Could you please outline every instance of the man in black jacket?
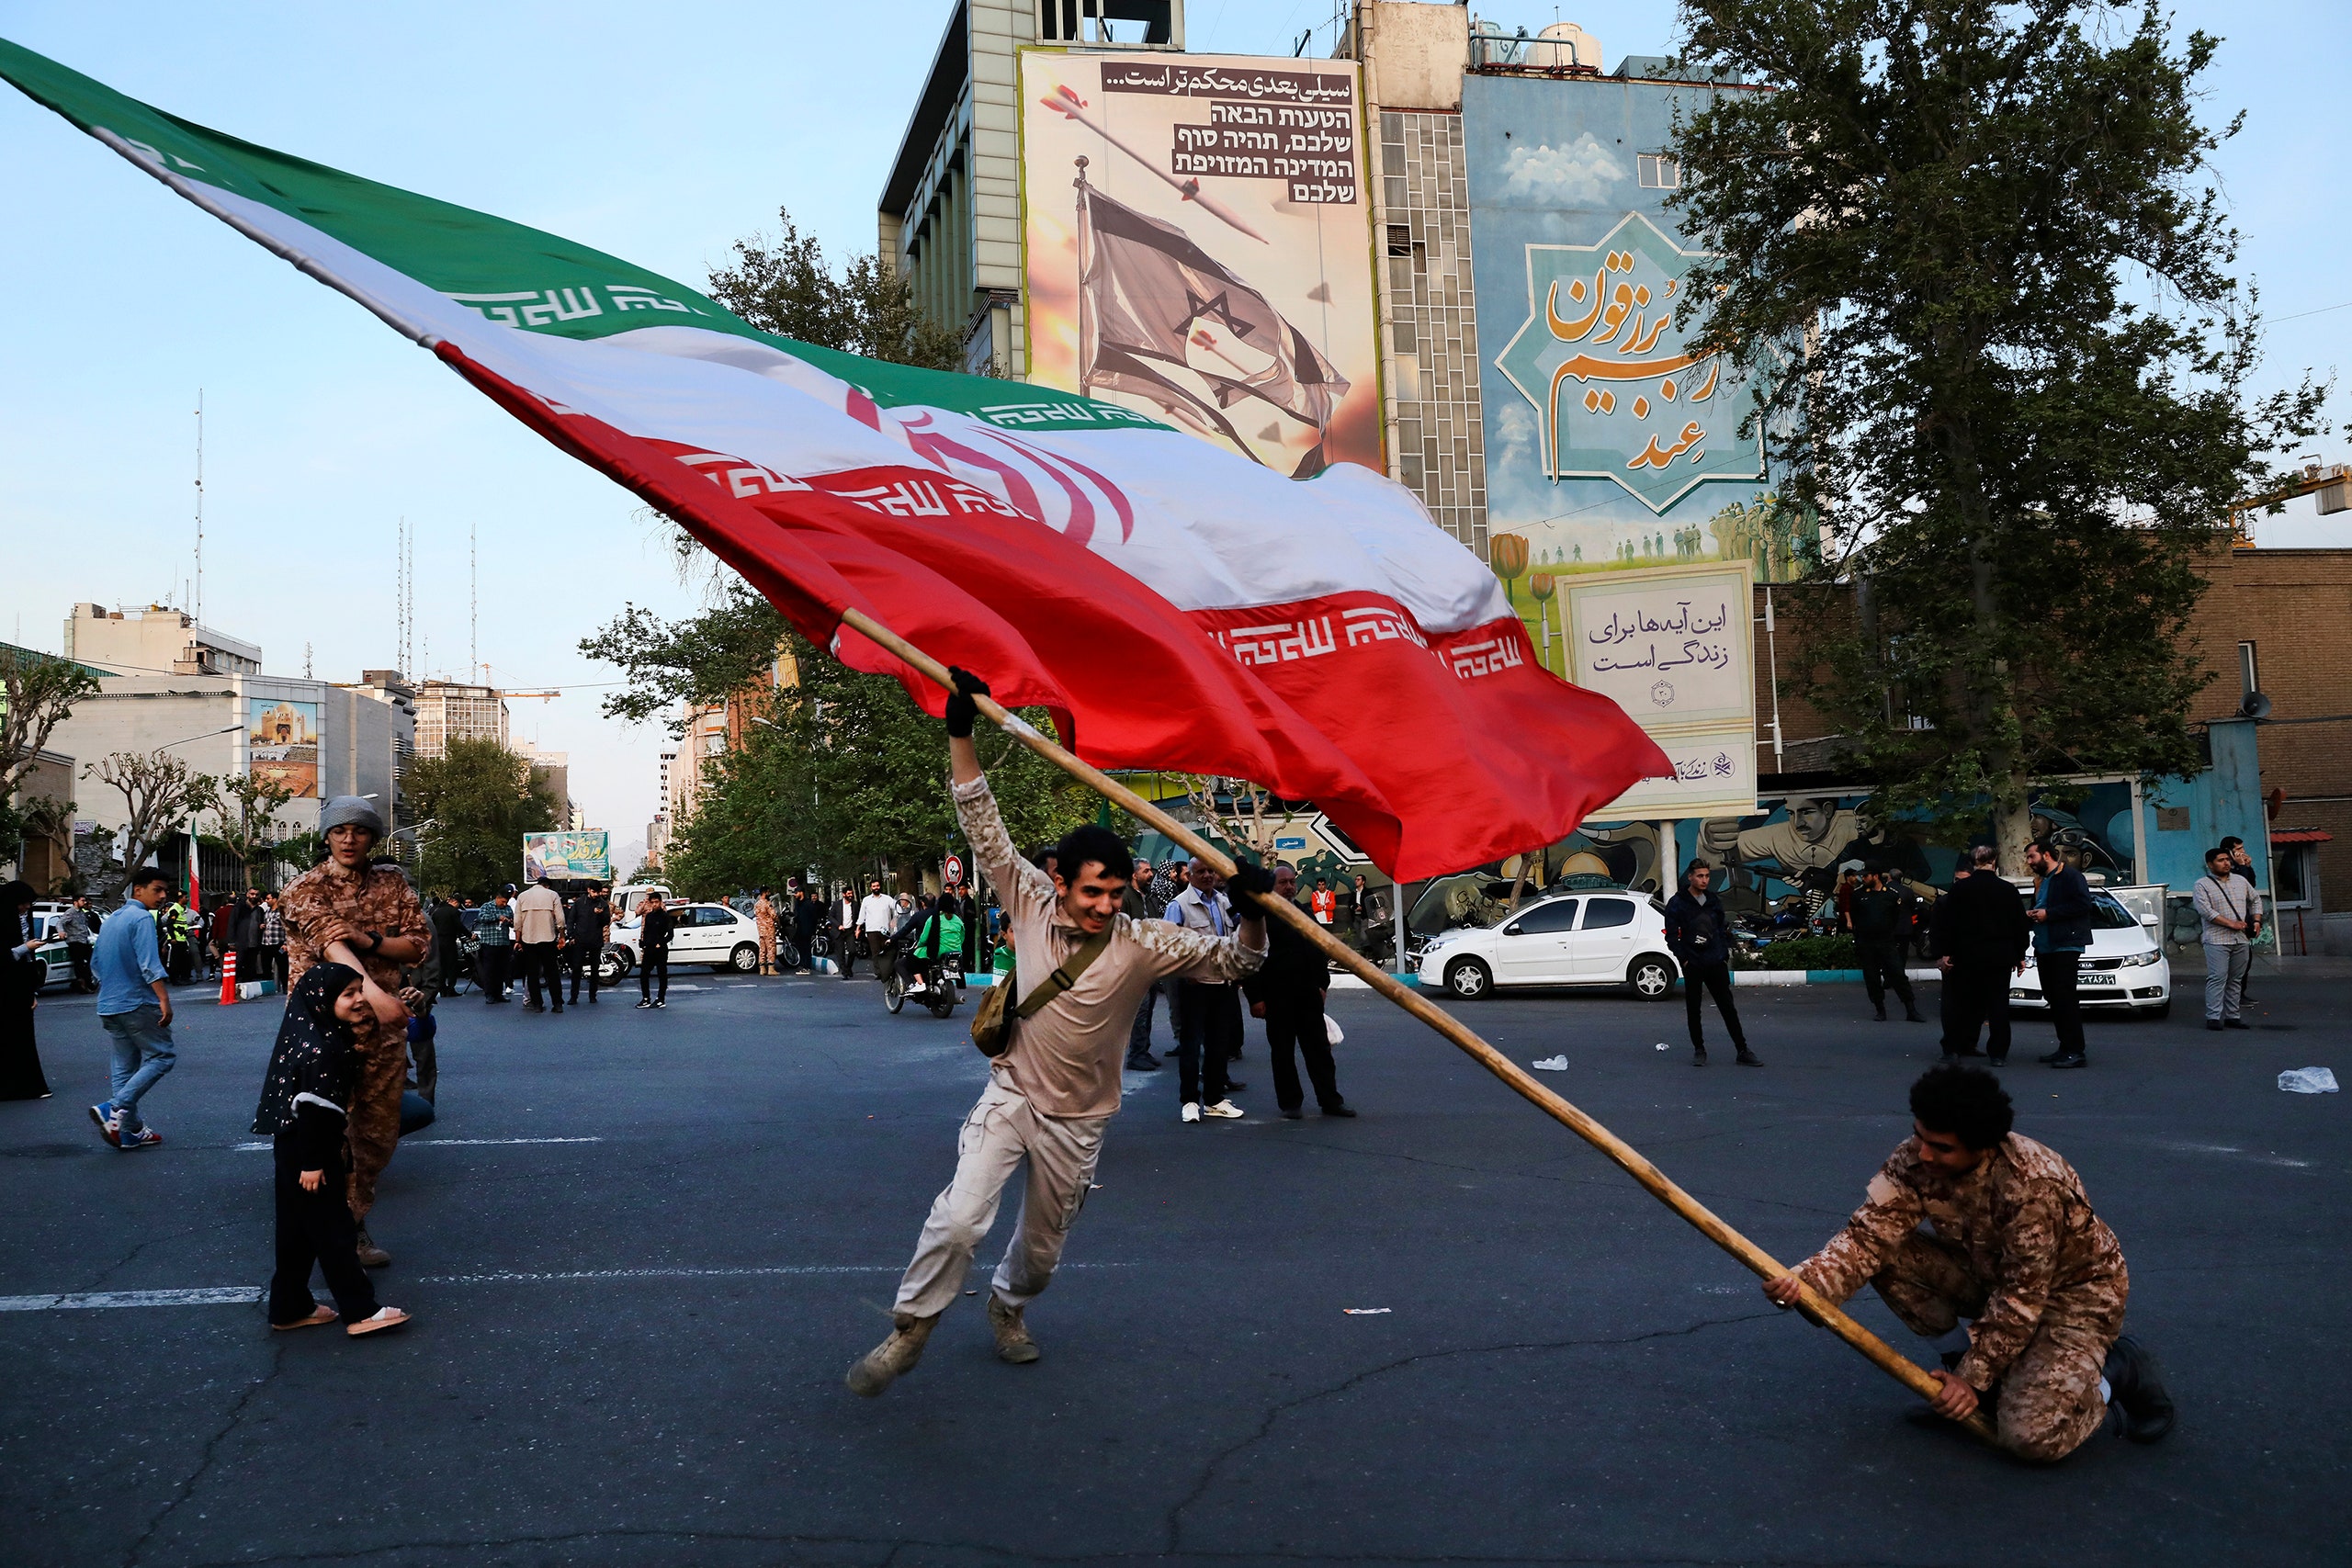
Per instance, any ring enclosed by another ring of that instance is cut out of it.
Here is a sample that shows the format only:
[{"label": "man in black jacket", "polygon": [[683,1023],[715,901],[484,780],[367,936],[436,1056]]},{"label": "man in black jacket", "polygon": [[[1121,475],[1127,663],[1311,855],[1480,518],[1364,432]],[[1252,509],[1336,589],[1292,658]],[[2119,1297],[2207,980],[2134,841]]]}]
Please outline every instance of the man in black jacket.
[{"label": "man in black jacket", "polygon": [[650,894],[640,907],[640,997],[639,1009],[665,1009],[670,951],[676,918],[666,908],[660,894]]},{"label": "man in black jacket", "polygon": [[[1997,874],[1996,851],[1989,845],[1978,845],[1952,889],[1935,903],[1930,927],[1929,952],[1941,974],[1942,1053],[1947,1061],[1985,1053],[1996,1066],[2006,1061],[2011,1040],[2007,1001],[2011,976],[2019,969],[2028,947],[2030,929],[2018,891]],[[1987,1029],[1987,1052],[1979,1053],[1976,1043],[1980,1028]]]},{"label": "man in black jacket", "polygon": [[2033,908],[2029,912],[2039,976],[2057,1037],[2057,1049],[2037,1059],[2054,1068],[2078,1068],[2087,1066],[2077,988],[2081,960],[2091,942],[2092,919],[2097,908],[2084,874],[2060,858],[2052,841],[2041,839],[2028,847],[2028,865],[2040,881]]},{"label": "man in black jacket", "polygon": [[[1353,1118],[1357,1113],[1346,1105],[1339,1090],[1323,1009],[1329,983],[1329,964],[1320,949],[1283,919],[1267,921],[1269,951],[1263,966],[1242,983],[1251,1014],[1265,1022],[1278,1106],[1283,1119],[1301,1119],[1304,1098],[1293,1053],[1303,1054],[1321,1114],[1327,1117]],[[1298,880],[1296,867],[1284,863],[1274,867],[1275,895],[1295,904]]]},{"label": "man in black jacket", "polygon": [[1917,1009],[1902,957],[1902,929],[1905,914],[1903,895],[1888,887],[1883,869],[1874,865],[1864,870],[1862,888],[1853,895],[1844,921],[1855,941],[1867,994],[1879,1021],[1886,1020],[1886,991],[1891,988],[1903,1004],[1907,1022],[1925,1022]]},{"label": "man in black jacket", "polygon": [[457,982],[466,963],[461,945],[465,932],[458,908],[454,898],[445,893],[429,902],[425,916],[434,934],[434,956],[437,974],[437,990],[440,997],[454,997],[458,995]]},{"label": "man in black jacket", "polygon": [[570,974],[571,1002],[578,1005],[583,973],[590,1004],[597,1004],[601,976],[601,958],[610,923],[609,900],[600,884],[588,883],[567,902],[565,916],[566,946],[564,956]]},{"label": "man in black jacket", "polygon": [[1738,1065],[1762,1066],[1747,1045],[1733,998],[1729,964],[1732,946],[1728,920],[1720,897],[1710,891],[1713,867],[1694,858],[1685,869],[1682,890],[1665,906],[1665,936],[1682,971],[1689,1028],[1696,1066],[1708,1063],[1702,1032],[1701,986],[1713,995],[1736,1049]]}]

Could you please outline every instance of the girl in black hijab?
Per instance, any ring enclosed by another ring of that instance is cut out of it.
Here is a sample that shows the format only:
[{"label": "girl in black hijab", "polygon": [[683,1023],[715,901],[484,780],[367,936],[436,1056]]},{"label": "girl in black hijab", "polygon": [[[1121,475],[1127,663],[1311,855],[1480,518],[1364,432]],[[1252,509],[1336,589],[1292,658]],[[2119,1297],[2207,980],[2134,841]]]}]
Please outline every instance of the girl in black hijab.
[{"label": "girl in black hijab", "polygon": [[33,887],[20,879],[0,886],[0,1100],[46,1099],[51,1093],[40,1063],[35,1039],[34,1013],[38,991],[46,976],[46,964],[38,956],[32,906],[38,897]]},{"label": "girl in black hijab", "polygon": [[401,1326],[410,1314],[379,1304],[356,1253],[357,1228],[347,1203],[346,1111],[360,1069],[351,1025],[365,1017],[368,1007],[360,974],[337,963],[321,963],[309,969],[295,986],[275,1045],[252,1131],[275,1139],[276,1264],[268,1302],[269,1322],[277,1330],[311,1326],[335,1321],[338,1310],[319,1305],[309,1292],[313,1263],[323,1272],[352,1337]]}]

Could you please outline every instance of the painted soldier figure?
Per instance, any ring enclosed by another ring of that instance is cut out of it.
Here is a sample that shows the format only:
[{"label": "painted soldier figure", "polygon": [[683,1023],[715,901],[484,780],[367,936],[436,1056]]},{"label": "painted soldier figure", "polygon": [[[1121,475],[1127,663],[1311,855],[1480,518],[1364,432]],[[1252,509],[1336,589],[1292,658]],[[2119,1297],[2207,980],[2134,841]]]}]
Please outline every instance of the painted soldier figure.
[{"label": "painted soldier figure", "polygon": [[1867,1186],[1866,1200],[1839,1235],[1790,1274],[1766,1283],[1766,1295],[1785,1308],[1800,1301],[1799,1280],[1837,1304],[1868,1282],[1907,1327],[1936,1341],[1945,1363],[1932,1409],[1955,1420],[1986,1410],[2005,1450],[2045,1463],[2063,1459],[2100,1430],[2151,1444],[2170,1433],[2176,1415],[2153,1355],[2122,1329],[2130,1281],[2119,1241],[2094,1212],[2076,1171],[2057,1153],[2012,1131],[2013,1107],[1996,1077],[1980,1069],[1948,1063],[1923,1075],[1910,1091],[1915,1131]]}]

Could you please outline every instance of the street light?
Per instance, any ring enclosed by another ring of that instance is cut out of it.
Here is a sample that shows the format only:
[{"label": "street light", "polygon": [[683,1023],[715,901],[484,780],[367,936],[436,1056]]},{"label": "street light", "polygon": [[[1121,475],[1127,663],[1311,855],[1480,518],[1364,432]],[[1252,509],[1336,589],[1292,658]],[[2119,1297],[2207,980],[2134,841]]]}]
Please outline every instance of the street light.
[{"label": "street light", "polygon": [[242,722],[234,722],[223,728],[170,742],[153,749],[157,752],[180,745],[236,731],[245,728]]}]

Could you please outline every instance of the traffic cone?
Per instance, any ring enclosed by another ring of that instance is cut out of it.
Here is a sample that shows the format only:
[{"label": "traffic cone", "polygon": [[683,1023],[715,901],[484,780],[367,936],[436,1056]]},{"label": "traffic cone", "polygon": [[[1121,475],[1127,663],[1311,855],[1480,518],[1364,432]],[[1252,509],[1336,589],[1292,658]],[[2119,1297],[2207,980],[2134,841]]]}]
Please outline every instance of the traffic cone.
[{"label": "traffic cone", "polygon": [[239,1000],[237,985],[236,956],[233,949],[223,954],[222,985],[219,1000],[221,1005],[233,1005]]}]

